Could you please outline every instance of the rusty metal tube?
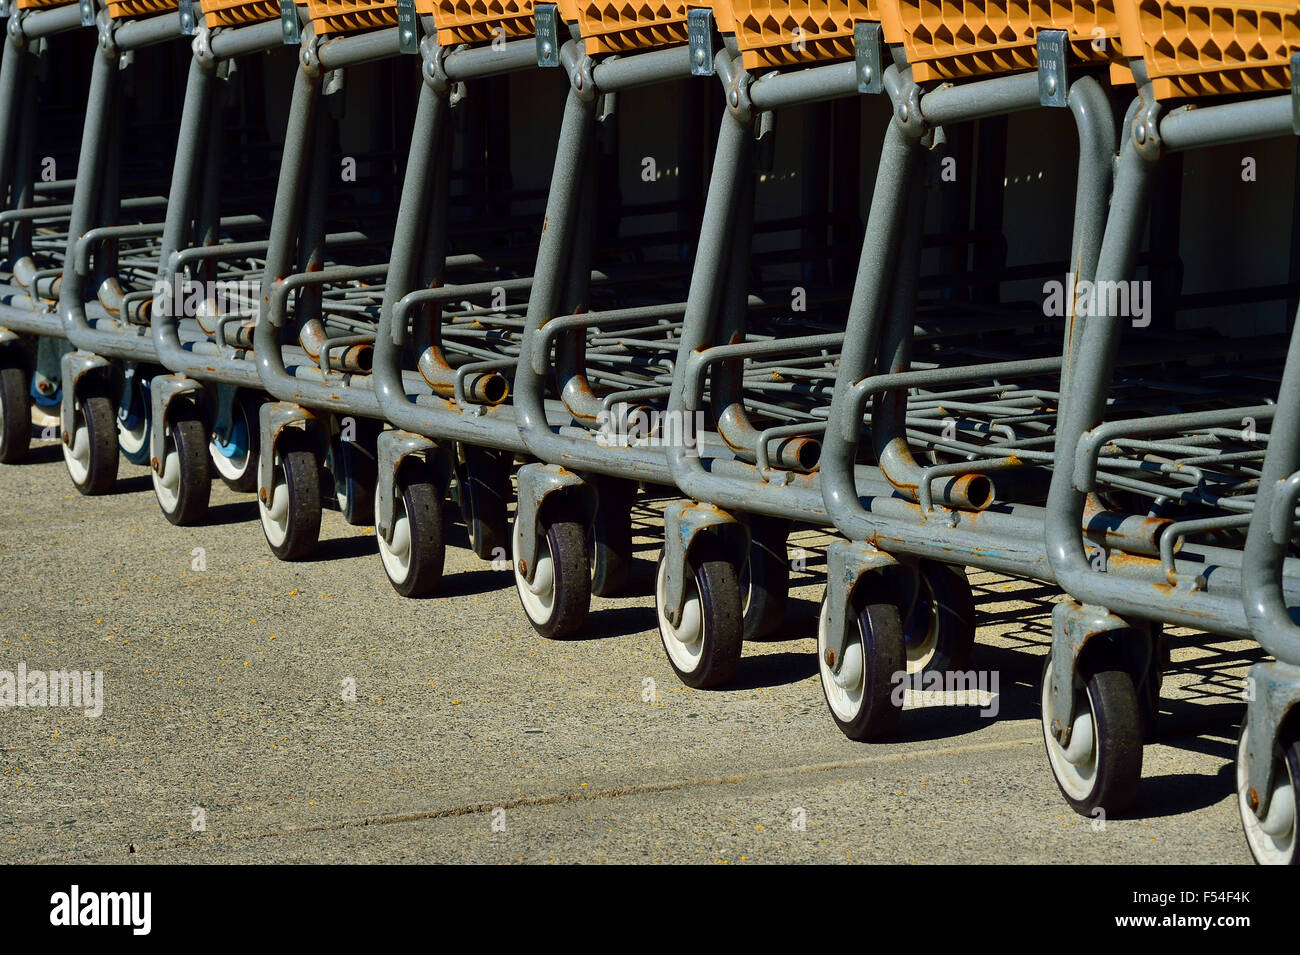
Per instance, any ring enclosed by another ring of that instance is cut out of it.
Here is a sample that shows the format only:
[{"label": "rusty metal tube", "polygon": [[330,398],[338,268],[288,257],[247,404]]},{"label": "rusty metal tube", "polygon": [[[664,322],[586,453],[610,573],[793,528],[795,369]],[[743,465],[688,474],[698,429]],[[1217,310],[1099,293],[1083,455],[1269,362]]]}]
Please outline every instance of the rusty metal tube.
[{"label": "rusty metal tube", "polygon": [[[369,373],[373,365],[373,344],[367,342],[351,344],[344,348],[331,350],[329,358],[329,370],[351,373]],[[321,353],[325,348],[328,336],[323,323],[319,318],[312,318],[301,326],[299,333],[299,344],[315,364],[321,366]]]}]

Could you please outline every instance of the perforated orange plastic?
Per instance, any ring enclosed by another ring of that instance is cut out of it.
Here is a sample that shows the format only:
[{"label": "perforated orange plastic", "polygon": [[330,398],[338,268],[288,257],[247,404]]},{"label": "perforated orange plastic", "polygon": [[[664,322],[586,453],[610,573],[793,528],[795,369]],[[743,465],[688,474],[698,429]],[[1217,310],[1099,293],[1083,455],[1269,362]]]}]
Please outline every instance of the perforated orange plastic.
[{"label": "perforated orange plastic", "polygon": [[201,8],[209,28],[221,26],[232,27],[279,19],[280,11],[278,0],[201,0]]},{"label": "perforated orange plastic", "polygon": [[110,17],[115,20],[121,20],[136,17],[154,15],[178,11],[178,0],[109,0],[107,6]]},{"label": "perforated orange plastic", "polygon": [[688,42],[687,7],[685,0],[612,0],[557,0],[560,14],[567,23],[577,24],[587,54],[612,53],[674,45],[683,45]]},{"label": "perforated orange plastic", "polygon": [[1117,0],[1124,53],[1143,59],[1157,98],[1194,97],[1286,89],[1290,87],[1289,58],[1300,46],[1300,4],[1215,0],[1209,3],[1188,3],[1181,0]]},{"label": "perforated orange plastic", "polygon": [[416,11],[422,15],[432,15],[436,24],[438,44],[445,46],[457,43],[472,43],[488,41],[499,37],[512,38],[533,36],[535,31],[533,18],[535,0],[416,0]]},{"label": "perforated orange plastic", "polygon": [[951,79],[1029,70],[1037,68],[1036,43],[1038,30],[1061,30],[1067,32],[1074,57],[1085,62],[1109,62],[1118,58],[1120,27],[1113,0],[924,0],[881,0],[885,22],[901,32],[906,54],[916,80]]},{"label": "perforated orange plastic", "polygon": [[395,26],[397,22],[397,0],[307,0],[308,11],[317,35],[360,32],[372,29]]},{"label": "perforated orange plastic", "polygon": [[16,4],[16,8],[20,10],[39,9],[47,9],[66,5],[77,2],[77,0],[17,0]]},{"label": "perforated orange plastic", "polygon": [[882,18],[878,0],[806,0],[791,2],[776,0],[714,0],[713,7],[715,24],[722,33],[734,33],[746,69],[848,59],[854,56],[854,24],[858,21],[878,21]]}]

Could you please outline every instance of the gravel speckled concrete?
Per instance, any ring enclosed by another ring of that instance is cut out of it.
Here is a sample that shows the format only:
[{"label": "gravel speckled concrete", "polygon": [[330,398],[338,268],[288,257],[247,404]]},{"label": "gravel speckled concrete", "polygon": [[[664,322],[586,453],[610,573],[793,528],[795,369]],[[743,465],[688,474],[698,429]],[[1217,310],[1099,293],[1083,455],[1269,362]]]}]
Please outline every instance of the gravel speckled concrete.
[{"label": "gravel speckled concrete", "polygon": [[[265,546],[252,499],[215,487],[210,525],[182,530],[164,522],[144,470],[122,463],[117,494],[86,500],[71,488],[56,445],[44,442],[25,465],[0,467],[0,668],[103,670],[104,713],[93,719],[65,709],[0,709],[0,861],[299,862],[467,861],[928,862],[1248,862],[1233,797],[1231,758],[1242,710],[1240,680],[1255,651],[1193,634],[1176,640],[1158,744],[1148,746],[1141,803],[1133,818],[1109,820],[1103,831],[1067,808],[1050,776],[1040,737],[1036,688],[1047,639],[1051,589],[985,575],[976,579],[982,635],[972,666],[1001,673],[1000,713],[987,720],[970,708],[909,710],[898,742],[866,746],[844,740],[825,711],[812,652],[822,537],[808,536],[809,564],[784,638],[748,645],[737,686],[718,692],[689,691],[676,680],[661,650],[649,597],[595,602],[586,639],[550,643],[534,635],[518,606],[510,575],[474,558],[457,528],[448,551],[445,595],[425,602],[399,599],[385,579],[372,537],[327,511],[318,561],[293,565],[276,563]],[[645,577],[658,550],[649,533],[638,541]],[[642,504],[637,517],[653,533],[654,509]],[[343,699],[355,680],[356,702]]]}]

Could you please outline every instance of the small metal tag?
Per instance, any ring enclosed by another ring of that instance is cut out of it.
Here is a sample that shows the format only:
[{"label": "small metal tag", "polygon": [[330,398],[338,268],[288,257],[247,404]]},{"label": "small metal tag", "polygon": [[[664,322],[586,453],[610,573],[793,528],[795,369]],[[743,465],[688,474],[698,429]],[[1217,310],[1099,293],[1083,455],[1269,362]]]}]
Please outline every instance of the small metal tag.
[{"label": "small metal tag", "polygon": [[539,3],[534,6],[535,34],[538,67],[560,67],[558,36],[559,32],[559,21],[558,6],[553,3]]},{"label": "small metal tag", "polygon": [[1037,50],[1040,105],[1047,107],[1067,107],[1068,82],[1067,65],[1068,46],[1067,48],[1068,33],[1061,30],[1040,30],[1037,34]]},{"label": "small metal tag", "polygon": [[883,92],[884,53],[881,23],[875,22],[857,22],[854,27],[855,60],[859,93],[879,94]]},{"label": "small metal tag", "polygon": [[688,32],[689,52],[691,63],[691,73],[695,76],[710,76],[714,73],[713,18],[712,10],[707,8],[693,8],[688,11]]},{"label": "small metal tag", "polygon": [[414,0],[398,0],[397,7],[400,52],[404,54],[419,54],[419,22]]},{"label": "small metal tag", "polygon": [[11,16],[9,0],[0,0],[0,19]]},{"label": "small metal tag", "polygon": [[298,14],[294,0],[280,0],[280,5],[283,41],[285,45],[296,45],[301,43],[302,37]]},{"label": "small metal tag", "polygon": [[179,0],[178,9],[182,36],[193,36],[197,31],[198,24],[193,0]]},{"label": "small metal tag", "polygon": [[1293,54],[1290,61],[1292,104],[1292,115],[1293,131],[1300,136],[1300,52]]},{"label": "small metal tag", "polygon": [[79,0],[79,6],[81,18],[81,25],[87,27],[94,26],[96,21],[94,0]]}]

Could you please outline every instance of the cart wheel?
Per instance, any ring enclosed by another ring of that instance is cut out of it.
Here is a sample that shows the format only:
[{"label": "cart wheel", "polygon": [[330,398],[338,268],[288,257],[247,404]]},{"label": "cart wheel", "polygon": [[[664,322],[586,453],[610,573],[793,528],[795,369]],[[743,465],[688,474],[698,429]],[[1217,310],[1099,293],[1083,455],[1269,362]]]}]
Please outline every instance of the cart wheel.
[{"label": "cart wheel", "polygon": [[116,419],[111,401],[100,383],[91,381],[81,384],[74,397],[73,429],[71,435],[64,435],[63,454],[68,472],[77,490],[84,495],[95,495],[109,493],[115,484],[118,467],[118,447]]},{"label": "cart wheel", "polygon": [[164,453],[160,475],[156,470],[152,474],[153,487],[160,507],[164,515],[173,525],[186,526],[199,523],[206,515],[211,489],[211,477],[204,426],[195,409],[179,402],[164,425]]},{"label": "cart wheel", "polygon": [[601,477],[597,484],[597,506],[592,528],[591,545],[592,594],[603,597],[614,597],[623,593],[627,587],[632,564],[632,528],[631,511],[636,493],[636,484],[616,478]]},{"label": "cart wheel", "polygon": [[[587,542],[582,521],[570,519],[554,520],[543,517],[540,528],[524,529],[516,519],[512,539],[516,585],[524,610],[537,632],[544,637],[556,639],[575,635],[585,624],[589,607],[591,578],[587,555]],[[539,532],[534,579],[530,585],[519,567],[523,536],[527,532]],[[576,516],[565,513],[564,518]]]},{"label": "cart wheel", "polygon": [[306,440],[295,434],[285,433],[273,448],[273,486],[270,490],[269,502],[259,501],[259,514],[266,539],[274,555],[284,561],[301,560],[311,556],[319,537],[321,517],[320,470],[317,456]]},{"label": "cart wheel", "polygon": [[332,479],[335,499],[340,512],[348,523],[355,526],[372,526],[375,520],[374,505],[377,480],[377,455],[375,441],[381,425],[369,419],[356,418],[356,440],[345,441],[336,436],[331,442],[326,461],[326,469]]},{"label": "cart wheel", "polygon": [[666,565],[661,556],[656,573],[656,604],[661,638],[670,663],[683,683],[697,689],[718,687],[730,681],[739,665],[743,641],[743,616],[737,570],[732,562],[718,556],[706,540],[687,555],[683,614],[679,624],[675,626],[668,620],[665,611]]},{"label": "cart wheel", "polygon": [[213,433],[209,447],[210,457],[217,474],[228,488],[238,493],[256,493],[258,480],[257,471],[258,452],[256,446],[258,430],[256,409],[251,399],[238,394],[234,401],[231,413],[232,421],[229,434],[223,435]]},{"label": "cart wheel", "polygon": [[[402,468],[395,486],[393,539],[390,545],[376,529],[382,563],[394,590],[403,597],[420,598],[431,596],[438,588],[444,567],[445,547],[441,507],[443,495],[437,483],[433,480],[430,467],[421,463],[412,463]],[[378,514],[378,490],[376,490],[375,509]]]},{"label": "cart wheel", "polygon": [[1122,665],[1101,657],[1088,664],[1085,660],[1076,676],[1074,721],[1069,746],[1064,748],[1051,732],[1053,718],[1050,695],[1050,652],[1044,667],[1041,696],[1043,732],[1050,764],[1058,786],[1066,800],[1075,811],[1090,816],[1098,807],[1111,814],[1120,813],[1132,805],[1137,795],[1141,777],[1143,754],[1138,700],[1132,675]]},{"label": "cart wheel", "polygon": [[504,547],[508,532],[508,504],[510,493],[509,454],[492,449],[475,447],[461,443],[457,445],[455,464],[459,507],[472,549],[476,555],[485,560],[494,560]]},{"label": "cart wheel", "polygon": [[883,581],[868,576],[856,588],[853,597],[854,616],[841,660],[834,660],[830,647],[828,604],[823,600],[818,629],[818,661],[822,687],[832,718],[846,737],[858,741],[877,739],[890,735],[896,729],[902,709],[892,698],[896,682],[895,675],[905,671],[907,656],[898,606],[888,596]]},{"label": "cart wheel", "polygon": [[121,454],[129,463],[137,465],[146,465],[150,463],[149,439],[151,426],[149,400],[147,386],[142,383],[134,388],[130,388],[124,393],[117,409],[117,421],[118,443]]},{"label": "cart wheel", "polygon": [[786,547],[790,522],[778,519],[757,517],[751,520],[751,541],[747,560],[740,579],[744,611],[744,639],[757,639],[767,636],[778,630],[784,621],[790,583],[790,567]]},{"label": "cart wheel", "polygon": [[907,655],[906,667],[910,685],[919,689],[926,673],[960,670],[966,666],[975,641],[975,611],[972,591],[964,569],[929,560],[921,560],[914,582],[914,597],[901,615]]},{"label": "cart wheel", "polygon": [[1247,842],[1256,863],[1271,865],[1300,865],[1300,842],[1297,838],[1296,813],[1296,792],[1300,777],[1300,725],[1290,720],[1291,726],[1283,728],[1274,748],[1273,788],[1267,816],[1261,821],[1249,807],[1246,765],[1247,729],[1243,726],[1239,741],[1237,763],[1237,785],[1239,809]]},{"label": "cart wheel", "polygon": [[29,449],[32,429],[32,423],[28,393],[29,385],[24,367],[7,365],[0,368],[0,463],[17,463],[25,457]]}]

